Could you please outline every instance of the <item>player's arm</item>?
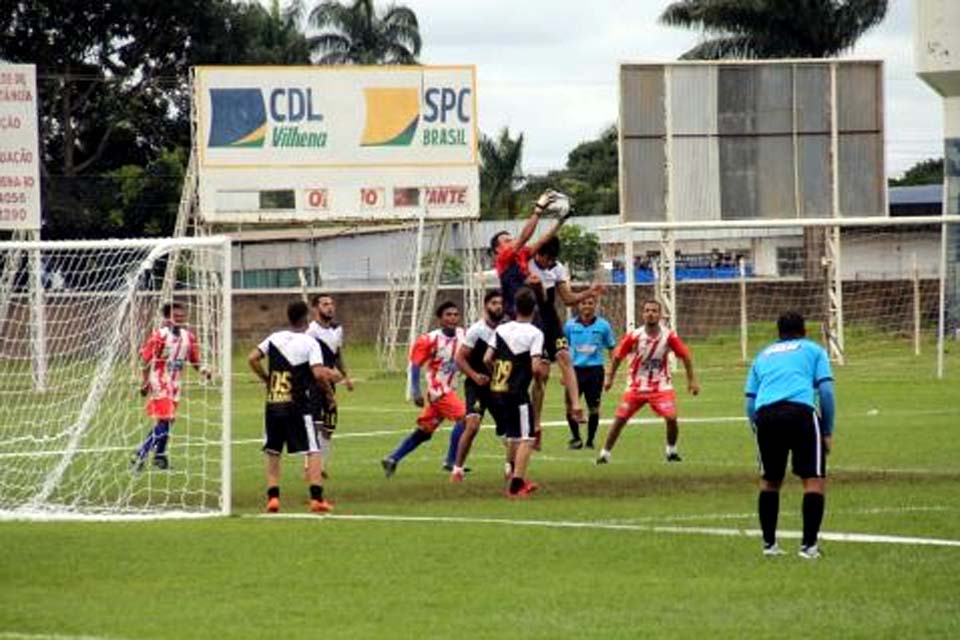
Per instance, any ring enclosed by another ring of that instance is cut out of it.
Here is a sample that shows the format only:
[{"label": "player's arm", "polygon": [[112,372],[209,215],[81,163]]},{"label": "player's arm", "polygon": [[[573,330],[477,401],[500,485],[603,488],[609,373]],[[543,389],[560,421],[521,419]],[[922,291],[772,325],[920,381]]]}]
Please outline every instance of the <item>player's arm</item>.
[{"label": "player's arm", "polygon": [[311,371],[318,387],[326,400],[326,406],[329,411],[336,411],[336,401],[334,391],[331,383],[339,379],[340,373],[334,369],[325,366],[321,364],[311,364]]},{"label": "player's arm", "polygon": [[532,356],[532,364],[534,377],[538,380],[543,381],[547,379],[549,375],[549,362],[541,356]]},{"label": "player's arm", "polygon": [[251,369],[257,377],[265,384],[269,384],[269,376],[261,362],[264,356],[264,352],[258,346],[248,353],[248,363]]},{"label": "player's arm", "polygon": [[342,343],[338,352],[336,367],[341,374],[341,378],[347,390],[352,392],[354,388],[353,382],[346,369],[344,358],[344,348]]},{"label": "player's arm", "polygon": [[142,362],[141,371],[141,382],[140,393],[145,396],[149,391],[150,383],[149,379],[150,373],[156,358],[158,358],[162,350],[162,340],[157,332],[153,332],[147,340],[142,346],[139,354]]},{"label": "player's arm", "polygon": [[484,365],[486,366],[488,370],[492,370],[495,353],[495,349],[491,346],[488,346],[483,358]]},{"label": "player's arm", "polygon": [[415,405],[419,407],[424,406],[424,401],[420,385],[420,375],[421,367],[429,360],[432,350],[432,344],[427,334],[419,337],[415,343],[410,357],[409,378],[408,382],[411,393],[411,397]]},{"label": "player's arm", "polygon": [[195,371],[196,371],[207,380],[211,380],[212,376],[210,369],[201,363],[199,345],[196,339],[196,337],[191,334],[191,339],[188,359]]},{"label": "player's arm", "polygon": [[473,347],[463,344],[457,350],[454,356],[455,363],[460,371],[479,386],[484,386],[489,383],[489,376],[478,372],[472,368],[469,362],[469,355]]},{"label": "player's arm", "polygon": [[675,332],[672,332],[668,339],[668,344],[673,352],[683,363],[687,380],[688,391],[693,395],[698,395],[700,390],[700,385],[695,373],[692,354],[689,348],[683,343]]},{"label": "player's arm", "polygon": [[744,389],[745,397],[744,409],[752,431],[756,434],[756,399],[759,388],[759,377],[756,370],[756,362],[754,362],[750,369]]},{"label": "player's arm", "polygon": [[555,284],[560,298],[564,304],[571,307],[575,306],[588,297],[601,295],[605,289],[603,284],[596,282],[592,283],[589,287],[579,292],[574,292],[568,281],[562,281]]},{"label": "player's arm", "polygon": [[605,376],[604,387],[604,391],[609,391],[612,386],[621,363],[630,351],[636,345],[636,339],[632,332],[626,334],[621,340],[619,344],[611,351],[611,358],[610,367]]},{"label": "player's arm", "polygon": [[834,382],[830,365],[825,352],[821,351],[817,361],[814,385],[819,399],[820,425],[825,450],[829,453],[832,447],[832,438],[835,416],[835,397]]}]

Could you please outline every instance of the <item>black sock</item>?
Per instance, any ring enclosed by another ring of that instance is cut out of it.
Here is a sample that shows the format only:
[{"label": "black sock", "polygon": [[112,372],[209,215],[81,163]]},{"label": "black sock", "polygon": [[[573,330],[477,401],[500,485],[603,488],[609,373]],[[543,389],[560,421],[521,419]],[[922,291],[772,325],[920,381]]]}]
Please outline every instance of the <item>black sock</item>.
[{"label": "black sock", "polygon": [[279,498],[280,494],[280,490],[278,486],[274,486],[272,487],[268,487],[267,494],[268,498]]},{"label": "black sock", "polygon": [[514,477],[511,479],[509,491],[512,495],[516,493],[524,486],[524,479],[519,477]]},{"label": "black sock", "polygon": [[591,444],[594,442],[595,436],[598,429],[599,421],[600,417],[599,412],[591,412],[588,417],[588,433],[587,442]]},{"label": "black sock", "polygon": [[803,495],[802,507],[803,523],[803,546],[811,546],[816,544],[825,506],[825,498],[823,494],[810,492]]},{"label": "black sock", "polygon": [[758,507],[759,517],[765,545],[775,544],[776,540],[776,532],[779,508],[779,491],[760,491],[758,501]]},{"label": "black sock", "polygon": [[323,498],[323,487],[320,485],[310,485],[309,490],[311,499],[321,501]]},{"label": "black sock", "polygon": [[580,440],[581,438],[579,426],[578,422],[570,416],[568,415],[567,419],[569,428],[573,439],[576,440]]}]

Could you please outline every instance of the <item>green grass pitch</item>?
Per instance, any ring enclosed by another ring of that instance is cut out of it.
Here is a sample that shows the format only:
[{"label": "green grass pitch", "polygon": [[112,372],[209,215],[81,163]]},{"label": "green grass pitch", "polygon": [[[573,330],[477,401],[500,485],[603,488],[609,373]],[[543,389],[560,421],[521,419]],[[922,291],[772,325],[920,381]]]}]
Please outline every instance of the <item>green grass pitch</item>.
[{"label": "green grass pitch", "polygon": [[[663,426],[648,420],[628,427],[607,467],[593,465],[594,452],[566,450],[566,427],[547,428],[543,453],[535,457],[530,469],[543,490],[526,501],[508,501],[502,495],[502,450],[487,423],[476,441],[466,484],[452,485],[440,467],[449,432],[443,431],[404,461],[394,479],[385,480],[378,462],[412,426],[417,409],[403,401],[401,376],[378,373],[371,349],[354,348],[349,355],[358,383],[354,394],[340,390],[341,416],[326,488],[339,516],[378,516],[379,520],[308,517],[299,460],[286,459],[282,510],[299,518],[262,518],[261,391],[239,356],[234,362],[234,504],[237,517],[181,521],[105,523],[0,523],[0,638],[65,637],[114,638],[565,638],[960,637],[960,546],[827,540],[824,559],[810,563],[794,556],[798,540],[781,540],[790,556],[763,559],[755,530],[756,470],[751,434],[741,417],[744,366],[737,361],[735,341],[715,340],[693,344],[704,391],[696,399],[688,395],[678,370],[682,464],[663,461]],[[837,368],[838,420],[824,532],[960,541],[960,360],[955,343],[947,361],[948,378],[936,381],[930,343],[921,358],[912,357],[908,343],[868,337],[849,348],[850,364]],[[784,486],[780,529],[799,530],[800,483],[792,479]],[[560,387],[551,380],[546,421],[561,420]],[[604,416],[611,417],[616,395],[605,398]]]}]

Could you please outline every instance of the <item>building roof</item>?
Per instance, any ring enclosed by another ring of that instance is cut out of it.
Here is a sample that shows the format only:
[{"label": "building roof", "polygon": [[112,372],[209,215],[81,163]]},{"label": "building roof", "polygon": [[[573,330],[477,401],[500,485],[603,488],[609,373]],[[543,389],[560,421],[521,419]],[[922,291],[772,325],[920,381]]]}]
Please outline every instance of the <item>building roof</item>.
[{"label": "building roof", "polygon": [[893,187],[889,187],[889,206],[918,205],[928,204],[933,205],[942,205],[943,187],[940,183],[930,185],[909,186]]}]

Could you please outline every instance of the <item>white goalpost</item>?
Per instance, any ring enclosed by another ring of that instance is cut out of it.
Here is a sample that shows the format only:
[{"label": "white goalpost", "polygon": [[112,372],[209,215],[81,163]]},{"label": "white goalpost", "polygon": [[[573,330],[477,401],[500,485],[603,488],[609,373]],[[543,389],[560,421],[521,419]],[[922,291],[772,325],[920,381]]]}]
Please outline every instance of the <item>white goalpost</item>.
[{"label": "white goalpost", "polygon": [[[230,512],[231,293],[229,240],[219,237],[198,238],[51,242],[0,242],[0,263],[4,277],[0,304],[0,518],[152,517],[226,514]],[[143,369],[159,366],[168,371],[183,366],[175,421],[171,424],[166,468],[149,463],[157,452],[147,450],[144,465],[135,464],[137,451],[157,422],[146,414],[141,389]],[[164,322],[162,311],[167,304],[177,304],[185,314],[185,325],[173,333],[177,340],[197,339],[196,357],[184,360],[163,351],[144,360],[143,345]],[[210,370],[210,382],[194,368]],[[165,288],[164,273],[172,274]]]}]

